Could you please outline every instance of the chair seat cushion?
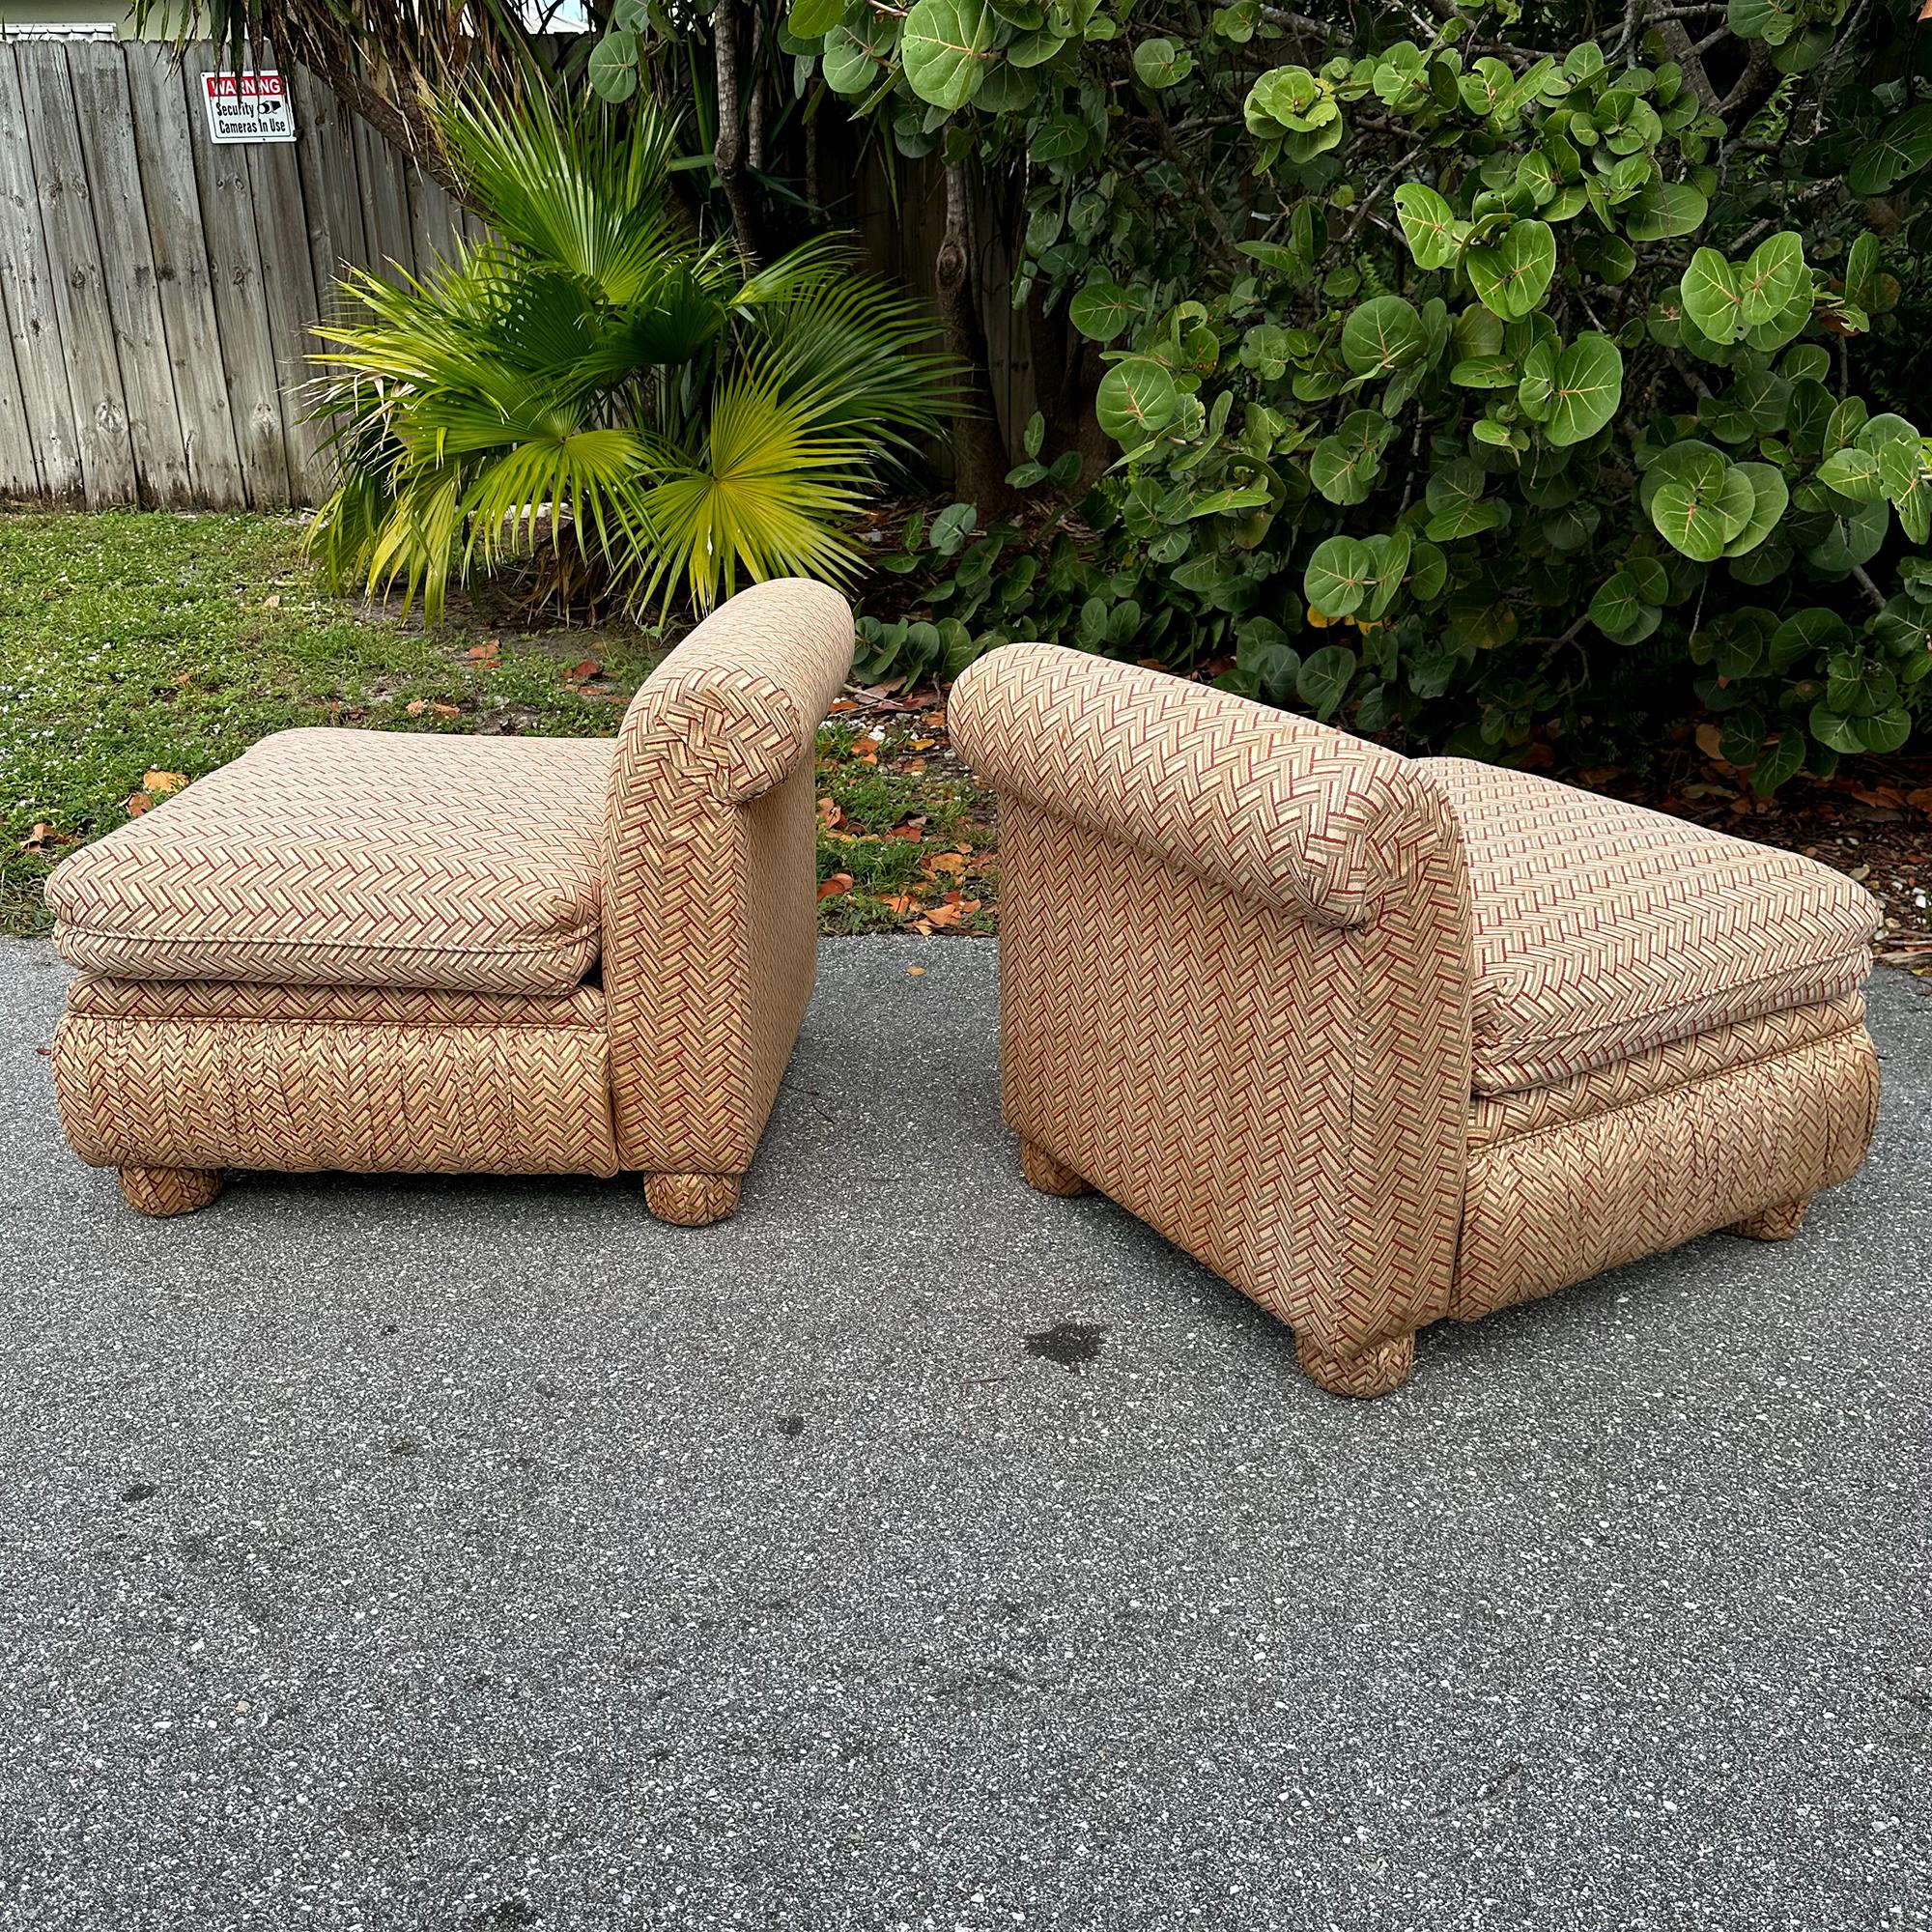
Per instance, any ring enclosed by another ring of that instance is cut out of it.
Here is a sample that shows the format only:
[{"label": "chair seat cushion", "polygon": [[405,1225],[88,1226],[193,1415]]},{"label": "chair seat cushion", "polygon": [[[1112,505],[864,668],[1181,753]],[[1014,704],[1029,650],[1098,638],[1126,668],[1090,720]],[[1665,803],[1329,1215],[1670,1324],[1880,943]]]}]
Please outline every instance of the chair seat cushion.
[{"label": "chair seat cushion", "polygon": [[1471,889],[1474,957],[1474,1093],[1494,1095],[1550,1085],[1712,1029],[1850,995],[1867,976],[1879,906],[1861,888],[1826,865],[1527,774],[1464,759],[1420,760],[1418,769],[1446,801],[1463,834]]},{"label": "chair seat cushion", "polygon": [[270,735],[235,761],[67,860],[47,882],[56,949],[72,965],[128,980],[187,980],[512,992],[568,992],[598,959],[605,813],[614,749],[611,741],[453,736],[313,727]]}]

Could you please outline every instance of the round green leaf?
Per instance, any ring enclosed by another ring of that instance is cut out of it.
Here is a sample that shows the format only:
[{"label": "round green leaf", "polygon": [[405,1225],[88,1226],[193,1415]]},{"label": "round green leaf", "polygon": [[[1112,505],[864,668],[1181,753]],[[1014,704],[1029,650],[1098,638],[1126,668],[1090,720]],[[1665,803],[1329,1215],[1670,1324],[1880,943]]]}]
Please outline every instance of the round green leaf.
[{"label": "round green leaf", "polygon": [[639,85],[639,51],[636,34],[626,31],[612,31],[604,35],[591,51],[585,70],[590,86],[601,99],[615,103],[627,100],[636,93]]},{"label": "round green leaf", "polygon": [[1397,188],[1393,198],[1403,232],[1417,266],[1427,270],[1447,268],[1456,258],[1461,246],[1456,216],[1450,203],[1435,188],[1413,182]]},{"label": "round green leaf", "polygon": [[1397,296],[1378,297],[1354,308],[1345,323],[1341,339],[1342,357],[1352,374],[1372,376],[1388,373],[1413,358],[1422,349],[1426,334],[1420,315],[1410,303]]},{"label": "round green leaf", "polygon": [[1115,364],[1100,382],[1095,402],[1096,415],[1103,432],[1124,447],[1136,447],[1164,427],[1174,417],[1179,396],[1171,374],[1163,365],[1144,357],[1133,357]]},{"label": "round green leaf", "polygon": [[1818,480],[1839,495],[1857,502],[1872,501],[1884,495],[1884,478],[1880,453],[1855,445],[1839,450],[1826,460],[1817,472]]},{"label": "round green leaf", "polygon": [[1693,233],[1702,223],[1708,212],[1708,198],[1697,188],[1680,184],[1656,184],[1640,192],[1622,212],[1622,227],[1629,242],[1647,242]]},{"label": "round green leaf", "polygon": [[950,112],[963,106],[974,96],[987,68],[998,18],[981,0],[916,0],[903,23],[900,51],[906,82],[921,99]]},{"label": "round green leaf", "polygon": [[1321,719],[1327,719],[1341,703],[1354,675],[1357,660],[1354,651],[1339,645],[1326,645],[1301,662],[1295,680],[1296,695]]},{"label": "round green leaf", "polygon": [[1141,42],[1134,50],[1133,63],[1136,74],[1146,86],[1157,90],[1172,87],[1187,77],[1193,68],[1193,55],[1163,37]]},{"label": "round green leaf", "polygon": [[1743,323],[1747,326],[1770,324],[1793,303],[1805,280],[1806,273],[1801,238],[1793,233],[1785,232],[1774,235],[1759,244],[1737,273]]},{"label": "round green leaf", "polygon": [[1567,347],[1557,358],[1551,382],[1545,434],[1550,443],[1561,447],[1584,440],[1610,420],[1622,401],[1623,364],[1621,354],[1609,337],[1587,331]]},{"label": "round green leaf", "polygon": [[1094,341],[1104,343],[1114,340],[1129,327],[1138,306],[1129,295],[1111,280],[1089,283],[1074,295],[1069,304],[1068,317],[1081,335]]},{"label": "round green leaf", "polygon": [[1375,556],[1366,544],[1352,537],[1330,537],[1318,546],[1305,568],[1303,587],[1307,605],[1329,618],[1348,616],[1359,609],[1376,584],[1377,575]]},{"label": "round green leaf", "polygon": [[844,20],[825,38],[823,63],[826,83],[837,93],[847,96],[863,94],[872,89],[896,46],[899,23],[896,16],[864,14],[855,25],[851,19]]},{"label": "round green leaf", "polygon": [[1719,344],[1733,343],[1744,325],[1743,298],[1737,274],[1719,250],[1704,246],[1696,250],[1680,282],[1680,296],[1685,312],[1702,334]]},{"label": "round green leaf", "polygon": [[1722,555],[1726,540],[1726,520],[1718,505],[1719,491],[1707,497],[1687,483],[1663,483],[1651,501],[1650,514],[1659,532],[1682,554],[1699,562],[1713,562]]},{"label": "round green leaf", "polygon": [[1774,529],[1787,507],[1789,498],[1788,487],[1781,472],[1770,464],[1752,461],[1735,465],[1731,474],[1743,478],[1753,494],[1753,504],[1745,524],[1727,542],[1724,554],[1730,557],[1742,556],[1756,549]]},{"label": "round green leaf", "polygon": [[786,30],[794,39],[802,42],[818,40],[838,24],[845,13],[847,0],[795,0],[786,18]]},{"label": "round green leaf", "polygon": [[1553,276],[1556,257],[1553,232],[1546,222],[1534,219],[1516,221],[1493,246],[1468,249],[1464,262],[1475,295],[1492,313],[1506,321],[1525,316],[1540,304]]},{"label": "round green leaf", "polygon": [[1627,569],[1616,573],[1598,590],[1587,611],[1592,621],[1615,641],[1627,644],[1639,642],[1657,629],[1662,612],[1642,597],[1635,578]]}]

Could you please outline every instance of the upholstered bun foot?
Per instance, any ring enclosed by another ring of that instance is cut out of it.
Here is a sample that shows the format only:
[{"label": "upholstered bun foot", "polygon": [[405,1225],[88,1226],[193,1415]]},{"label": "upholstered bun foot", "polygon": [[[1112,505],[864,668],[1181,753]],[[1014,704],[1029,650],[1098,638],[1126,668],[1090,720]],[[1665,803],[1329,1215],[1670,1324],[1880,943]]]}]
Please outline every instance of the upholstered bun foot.
[{"label": "upholstered bun foot", "polygon": [[1799,1232],[1809,1205],[1809,1197],[1795,1202],[1768,1208],[1729,1226],[1727,1232],[1746,1238],[1769,1242],[1788,1240]]},{"label": "upholstered bun foot", "polygon": [[692,1174],[656,1174],[645,1176],[645,1196],[650,1212],[658,1219],[675,1225],[693,1227],[708,1225],[731,1216],[739,1205],[742,1178],[737,1175],[696,1173]]},{"label": "upholstered bun foot", "polygon": [[1088,1183],[1075,1173],[1049,1154],[1034,1141],[1021,1137],[1020,1152],[1023,1175],[1029,1185],[1045,1194],[1062,1197],[1078,1196],[1091,1191]]},{"label": "upholstered bun foot", "polygon": [[152,1217],[168,1217],[196,1211],[212,1204],[223,1189],[224,1176],[220,1170],[124,1167],[117,1169],[120,1189],[128,1206]]},{"label": "upholstered bun foot", "polygon": [[1298,1332],[1295,1337],[1296,1353],[1301,1366],[1312,1380],[1330,1393],[1364,1399],[1385,1395],[1403,1384],[1412,1372],[1415,1335],[1411,1332],[1381,1343],[1351,1356],[1327,1354]]}]

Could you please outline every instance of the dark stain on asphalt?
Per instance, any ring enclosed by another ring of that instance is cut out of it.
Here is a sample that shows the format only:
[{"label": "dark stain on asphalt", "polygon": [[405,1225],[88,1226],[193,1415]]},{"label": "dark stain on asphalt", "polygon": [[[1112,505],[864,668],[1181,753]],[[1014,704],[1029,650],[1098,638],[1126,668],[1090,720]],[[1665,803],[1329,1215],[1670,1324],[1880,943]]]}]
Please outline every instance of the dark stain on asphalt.
[{"label": "dark stain on asphalt", "polygon": [[157,1492],[157,1485],[145,1480],[137,1480],[127,1487],[120,1494],[120,1500],[125,1503],[138,1503],[154,1497]]},{"label": "dark stain on asphalt", "polygon": [[790,1415],[779,1419],[776,1426],[779,1434],[789,1438],[795,1438],[802,1435],[805,1427],[805,1418],[801,1415]]},{"label": "dark stain on asphalt", "polygon": [[1075,1373],[1098,1357],[1102,1339],[1108,1331],[1104,1325],[1063,1321],[1050,1328],[1026,1334],[1023,1339],[1027,1352],[1033,1356],[1057,1363]]}]

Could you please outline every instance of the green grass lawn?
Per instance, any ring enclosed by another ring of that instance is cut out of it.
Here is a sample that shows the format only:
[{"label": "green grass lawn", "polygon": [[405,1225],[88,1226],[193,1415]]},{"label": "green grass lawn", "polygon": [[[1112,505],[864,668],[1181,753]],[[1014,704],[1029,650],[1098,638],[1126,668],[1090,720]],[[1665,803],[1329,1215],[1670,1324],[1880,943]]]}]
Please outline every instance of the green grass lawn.
[{"label": "green grass lawn", "polygon": [[[329,595],[302,555],[297,520],[236,515],[0,512],[0,931],[34,935],[48,926],[41,896],[46,870],[76,844],[110,831],[179,778],[192,781],[273,730],[318,723],[392,729],[603,736],[615,730],[628,697],[665,649],[659,637],[623,626],[523,631],[467,614],[433,632],[398,612]],[[938,905],[940,925],[984,930],[990,900],[968,889],[941,840],[963,846],[975,869],[991,838],[964,785],[875,766],[860,753],[876,749],[887,762],[917,728],[895,720],[876,746],[851,724],[829,727],[820,744],[821,876],[836,885],[823,903],[828,929],[866,930],[910,925]]]}]

